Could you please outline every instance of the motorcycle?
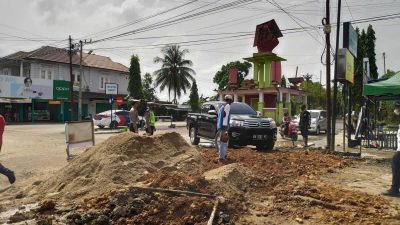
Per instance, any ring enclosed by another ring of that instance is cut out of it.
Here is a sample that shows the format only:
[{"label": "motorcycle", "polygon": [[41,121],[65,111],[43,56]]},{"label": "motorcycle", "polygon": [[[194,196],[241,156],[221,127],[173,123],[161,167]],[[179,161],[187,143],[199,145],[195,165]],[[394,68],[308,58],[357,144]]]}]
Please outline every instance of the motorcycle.
[{"label": "motorcycle", "polygon": [[296,141],[298,140],[297,128],[293,120],[292,119],[289,121],[287,121],[282,124],[280,128],[280,134],[283,139],[288,138],[292,141],[294,147]]}]

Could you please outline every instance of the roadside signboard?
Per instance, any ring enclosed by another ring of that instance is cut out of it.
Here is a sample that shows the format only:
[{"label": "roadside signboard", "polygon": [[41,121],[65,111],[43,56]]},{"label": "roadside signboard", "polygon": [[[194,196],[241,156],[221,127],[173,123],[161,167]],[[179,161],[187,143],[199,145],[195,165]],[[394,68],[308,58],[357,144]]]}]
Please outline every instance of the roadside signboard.
[{"label": "roadside signboard", "polygon": [[21,77],[6,75],[0,75],[0,97],[5,98],[18,98],[41,99],[53,99],[53,80],[47,80],[36,78],[25,77]]},{"label": "roadside signboard", "polygon": [[343,23],[343,48],[347,48],[354,57],[357,58],[357,51],[358,39],[358,35],[354,28],[353,27],[350,22],[347,22]]},{"label": "roadside signboard", "polygon": [[337,72],[337,79],[342,82],[346,81],[352,84],[354,83],[354,58],[350,51],[344,48],[343,49],[339,49],[338,53]]},{"label": "roadside signboard", "polygon": [[70,98],[70,83],[69,81],[59,80],[54,80],[53,83],[53,99],[56,100],[69,100]]},{"label": "roadside signboard", "polygon": [[106,94],[109,95],[118,95],[118,84],[114,83],[106,83],[105,86]]}]

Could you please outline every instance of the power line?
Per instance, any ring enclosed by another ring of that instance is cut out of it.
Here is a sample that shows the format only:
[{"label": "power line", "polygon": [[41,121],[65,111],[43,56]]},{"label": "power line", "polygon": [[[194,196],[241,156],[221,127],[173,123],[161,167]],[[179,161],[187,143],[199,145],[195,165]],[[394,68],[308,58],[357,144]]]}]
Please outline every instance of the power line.
[{"label": "power line", "polygon": [[354,18],[351,11],[349,6],[347,0],[345,0],[345,3],[348,10],[351,16],[352,20],[354,20]]},{"label": "power line", "polygon": [[[186,16],[180,17],[183,15],[188,14],[188,12],[179,15],[174,17],[172,17],[163,22],[156,23],[149,25],[145,26],[141,28],[108,37],[93,41],[93,43],[96,43],[104,41],[110,40],[121,37],[138,33],[156,29],[184,22],[194,18],[197,18],[201,16],[207,15],[225,10],[242,4],[251,3],[255,1],[256,0],[237,0],[237,1],[230,3],[224,4],[224,5],[201,11],[202,12],[194,13]],[[195,11],[197,10],[192,10],[189,12]]]}]

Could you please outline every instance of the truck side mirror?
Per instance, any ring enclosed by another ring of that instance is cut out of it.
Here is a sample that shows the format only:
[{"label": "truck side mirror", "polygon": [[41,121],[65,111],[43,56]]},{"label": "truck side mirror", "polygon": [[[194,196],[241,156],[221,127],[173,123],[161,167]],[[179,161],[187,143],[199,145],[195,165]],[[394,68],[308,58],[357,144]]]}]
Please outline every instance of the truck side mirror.
[{"label": "truck side mirror", "polygon": [[209,110],[208,113],[210,115],[217,115],[217,114],[216,110]]},{"label": "truck side mirror", "polygon": [[257,117],[261,117],[262,115],[263,114],[259,111],[257,111]]}]

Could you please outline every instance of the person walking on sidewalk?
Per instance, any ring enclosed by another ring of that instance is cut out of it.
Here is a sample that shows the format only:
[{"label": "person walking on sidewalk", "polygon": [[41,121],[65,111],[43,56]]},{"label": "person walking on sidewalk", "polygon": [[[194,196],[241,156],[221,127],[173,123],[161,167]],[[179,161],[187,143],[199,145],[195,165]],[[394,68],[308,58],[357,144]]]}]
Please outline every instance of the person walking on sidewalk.
[{"label": "person walking on sidewalk", "polygon": [[[16,179],[13,171],[12,171],[5,167],[0,163],[0,173],[6,176],[7,176],[8,180],[9,180],[10,184],[13,184],[14,183]],[[5,121],[4,117],[0,114],[0,153],[2,148],[2,143],[3,135],[5,127]]]},{"label": "person walking on sidewalk", "polygon": [[229,136],[228,130],[229,126],[230,118],[230,106],[233,102],[233,99],[231,95],[226,95],[224,99],[226,103],[225,105],[220,108],[218,116],[217,125],[217,131],[218,129],[217,138],[217,146],[219,154],[219,160],[221,161],[225,160],[226,155],[228,146]]},{"label": "person walking on sidewalk", "polygon": [[[397,133],[397,138],[398,146],[396,152],[393,157],[391,166],[392,168],[392,184],[390,189],[385,192],[382,193],[383,195],[400,197],[400,191],[399,193],[400,183],[400,126],[399,124],[399,129]],[[399,117],[400,117],[400,100],[397,100],[395,104],[396,109],[395,107],[394,113]]]},{"label": "person walking on sidewalk", "polygon": [[304,146],[304,147],[308,147],[308,131],[310,127],[311,123],[311,117],[310,113],[306,110],[306,105],[302,105],[301,110],[299,126],[300,127],[301,135],[303,136]]},{"label": "person walking on sidewalk", "polygon": [[131,132],[138,133],[139,114],[138,110],[139,108],[139,100],[134,99],[133,101],[132,99],[132,106],[129,112],[129,116],[130,120],[129,128]]}]

